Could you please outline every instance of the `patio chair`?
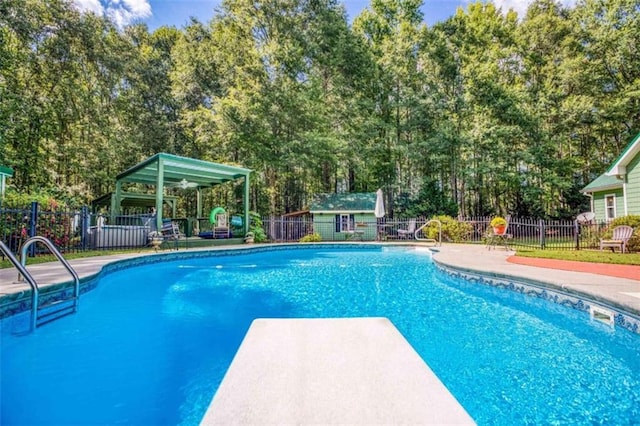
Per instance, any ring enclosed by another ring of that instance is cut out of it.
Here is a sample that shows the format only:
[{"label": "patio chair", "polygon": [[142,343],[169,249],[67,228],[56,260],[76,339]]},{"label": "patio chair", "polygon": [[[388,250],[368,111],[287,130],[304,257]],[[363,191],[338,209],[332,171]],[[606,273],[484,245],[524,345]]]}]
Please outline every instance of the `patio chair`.
[{"label": "patio chair", "polygon": [[416,229],[416,219],[412,219],[409,221],[408,228],[406,229],[398,229],[397,232],[399,238],[406,239],[411,237],[412,239]]},{"label": "patio chair", "polygon": [[230,238],[230,229],[228,221],[228,217],[226,213],[218,213],[216,216],[216,222],[213,230],[214,238]]},{"label": "patio chair", "polygon": [[616,247],[620,249],[621,253],[628,252],[627,246],[628,240],[632,237],[633,233],[633,228],[625,225],[617,226],[613,229],[612,239],[600,239],[600,252],[605,247],[610,247],[613,253]]},{"label": "patio chair", "polygon": [[169,220],[163,222],[161,232],[163,243],[167,243],[172,241],[176,250],[178,250],[178,241],[185,236],[180,232],[179,227],[177,223]]}]

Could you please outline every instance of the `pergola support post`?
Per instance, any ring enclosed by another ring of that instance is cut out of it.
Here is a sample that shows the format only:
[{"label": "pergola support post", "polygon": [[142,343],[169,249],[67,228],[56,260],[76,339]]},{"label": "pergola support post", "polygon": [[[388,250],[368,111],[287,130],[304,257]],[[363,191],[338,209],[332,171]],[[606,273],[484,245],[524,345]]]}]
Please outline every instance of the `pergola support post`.
[{"label": "pergola support post", "polygon": [[122,184],[120,181],[116,181],[115,193],[112,198],[112,202],[110,210],[110,223],[115,225],[115,217],[121,213],[120,210],[122,194]]},{"label": "pergola support post", "polygon": [[249,208],[249,196],[250,192],[249,181],[249,175],[247,172],[244,179],[244,194],[243,198],[244,206],[244,234],[246,235],[247,232],[249,232],[250,221]]},{"label": "pergola support post", "polygon": [[156,221],[157,231],[161,233],[162,227],[163,216],[162,218],[163,211],[163,204],[164,182],[164,164],[161,158],[158,158],[158,170],[156,178]]}]

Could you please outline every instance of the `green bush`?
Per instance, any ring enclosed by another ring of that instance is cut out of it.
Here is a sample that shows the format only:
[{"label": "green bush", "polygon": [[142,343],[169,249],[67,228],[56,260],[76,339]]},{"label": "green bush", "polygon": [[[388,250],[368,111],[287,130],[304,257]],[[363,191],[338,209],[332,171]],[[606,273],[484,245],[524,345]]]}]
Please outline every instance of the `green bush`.
[{"label": "green bush", "polygon": [[258,213],[254,212],[250,212],[250,221],[249,232],[252,232],[254,236],[254,242],[261,243],[267,241],[267,236],[263,228],[263,223]]},{"label": "green bush", "polygon": [[317,233],[314,233],[306,235],[299,240],[299,242],[304,243],[317,242],[321,242],[322,240],[321,235]]},{"label": "green bush", "polygon": [[39,210],[44,211],[53,211],[57,209],[67,209],[67,203],[58,199],[46,192],[26,193],[20,193],[12,190],[8,190],[2,204],[3,207],[13,209],[29,209],[32,202],[37,202],[39,205]]},{"label": "green bush", "polygon": [[631,252],[640,252],[640,215],[630,215],[617,218],[612,221],[603,235],[604,238],[612,238],[613,229],[617,226],[625,225],[630,226],[634,229],[633,235],[627,244],[628,250]]},{"label": "green bush", "polygon": [[[440,215],[432,218],[440,221],[442,225],[442,240],[452,242],[461,242],[468,241],[473,231],[473,228],[471,224],[464,222],[460,222],[450,216],[444,215]],[[439,229],[438,224],[432,222],[423,230],[427,238],[438,240],[438,233]]]}]

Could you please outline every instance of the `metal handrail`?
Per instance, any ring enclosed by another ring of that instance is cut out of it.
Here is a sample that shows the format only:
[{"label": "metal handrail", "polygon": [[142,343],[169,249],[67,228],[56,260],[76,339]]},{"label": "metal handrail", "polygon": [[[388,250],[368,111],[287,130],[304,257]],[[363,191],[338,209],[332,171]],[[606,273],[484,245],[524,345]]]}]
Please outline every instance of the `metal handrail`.
[{"label": "metal handrail", "polygon": [[[77,312],[78,302],[79,304],[80,286],[80,279],[76,272],[66,260],[52,242],[47,238],[40,236],[33,236],[25,241],[21,251],[21,266],[26,272],[26,256],[27,250],[31,244],[38,242],[43,243],[58,260],[62,263],[65,268],[71,275],[74,281],[74,295],[73,312]],[[37,316],[32,313],[32,331],[36,325]],[[31,305],[33,310],[37,312],[38,304]],[[36,303],[37,301],[37,294],[36,296]]]},{"label": "metal handrail", "polygon": [[31,275],[26,269],[24,265],[19,261],[8,247],[0,240],[0,250],[6,254],[10,261],[29,284],[31,288],[31,306],[32,308],[30,322],[30,331],[34,330],[36,326],[37,316],[38,296],[39,290],[37,284]]},{"label": "metal handrail", "polygon": [[[435,243],[435,245],[441,245],[442,239],[442,222],[436,219],[431,219],[417,229],[416,230],[414,234],[414,238],[418,241]],[[418,236],[420,231],[424,228],[428,226],[431,223],[437,223],[439,228],[438,239],[438,240],[427,238],[421,238]]]}]

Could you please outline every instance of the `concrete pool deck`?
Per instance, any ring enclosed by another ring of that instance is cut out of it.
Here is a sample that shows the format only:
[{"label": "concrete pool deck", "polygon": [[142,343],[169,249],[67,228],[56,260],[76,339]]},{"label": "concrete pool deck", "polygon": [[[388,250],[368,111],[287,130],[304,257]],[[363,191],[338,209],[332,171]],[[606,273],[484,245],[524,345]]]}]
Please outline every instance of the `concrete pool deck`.
[{"label": "concrete pool deck", "polygon": [[[229,385],[226,376],[211,406],[226,407],[204,417],[203,424],[218,423],[225,419],[234,419],[233,423],[324,423],[329,424],[416,423],[415,418],[423,418],[421,423],[442,424],[467,424],[472,422],[466,413],[433,374],[426,364],[415,359],[413,350],[388,320],[373,318],[360,321],[340,320],[257,320],[258,333],[248,333],[229,370]],[[635,279],[619,278],[600,274],[568,271],[518,264],[508,261],[514,252],[502,250],[488,250],[482,245],[445,244],[441,247],[428,247],[435,251],[434,261],[446,268],[494,277],[520,279],[579,295],[617,307],[640,317],[640,275]],[[140,256],[154,256],[153,252],[76,259],[69,262],[83,279],[97,273],[108,263]],[[59,262],[29,266],[28,270],[39,283],[51,284],[69,281],[70,277]],[[17,282],[17,271],[12,268],[0,270],[0,296],[27,290],[27,284]],[[336,372],[334,360],[344,364],[344,374],[333,377]],[[218,247],[213,250],[257,247],[243,245]],[[427,250],[427,246],[414,242],[405,244]],[[272,407],[285,401],[290,402],[276,411]],[[238,408],[245,414],[242,418],[234,417]],[[262,393],[266,389],[280,389],[282,393],[272,392]],[[247,399],[247,392],[257,392]],[[309,397],[303,400],[295,399],[305,395]],[[415,400],[406,396],[417,394]],[[177,253],[167,250],[161,254]]]}]

